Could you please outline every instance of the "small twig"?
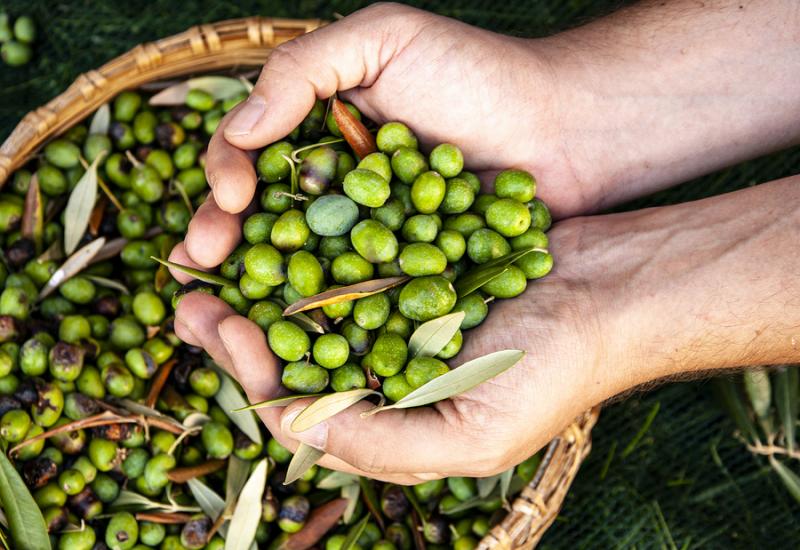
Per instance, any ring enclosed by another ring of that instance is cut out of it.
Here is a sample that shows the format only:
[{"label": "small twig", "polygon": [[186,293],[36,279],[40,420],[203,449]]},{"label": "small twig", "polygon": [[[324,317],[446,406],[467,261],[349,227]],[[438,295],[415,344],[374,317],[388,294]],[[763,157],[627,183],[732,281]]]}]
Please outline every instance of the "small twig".
[{"label": "small twig", "polygon": [[154,408],[163,387],[167,380],[172,369],[177,363],[177,359],[172,359],[161,365],[153,379],[150,389],[145,401],[146,407]]},{"label": "small twig", "polygon": [[222,460],[214,459],[198,465],[172,469],[168,474],[168,479],[174,483],[184,483],[191,479],[209,474],[218,471],[226,465],[226,461]]},{"label": "small twig", "polygon": [[800,450],[793,450],[791,451],[784,447],[777,445],[764,445],[760,443],[748,444],[746,447],[749,451],[755,454],[767,456],[778,455],[784,455],[791,458],[800,460]]},{"label": "small twig", "polygon": [[135,514],[135,518],[140,521],[148,521],[153,523],[168,524],[183,524],[191,521],[191,515],[183,513],[172,512],[168,513],[164,512],[140,512]]}]

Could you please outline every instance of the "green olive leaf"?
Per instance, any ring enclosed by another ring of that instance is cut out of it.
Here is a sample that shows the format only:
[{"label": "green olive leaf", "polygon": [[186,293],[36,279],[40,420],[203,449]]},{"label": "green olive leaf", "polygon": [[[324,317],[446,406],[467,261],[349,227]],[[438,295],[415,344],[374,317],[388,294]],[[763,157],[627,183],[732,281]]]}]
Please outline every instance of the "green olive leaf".
[{"label": "green olive leaf", "polygon": [[361,490],[359,484],[354,482],[348,485],[342,486],[340,491],[341,497],[347,500],[347,506],[342,516],[342,519],[345,524],[349,524],[352,520],[354,514],[357,508],[359,498]]},{"label": "green olive leaf", "polygon": [[250,410],[254,410],[262,408],[281,407],[285,406],[297,400],[305,398],[322,397],[320,396],[331,395],[324,393],[312,393],[308,394],[298,394],[285,396],[263,401],[243,407],[239,409],[236,409],[232,412],[236,412]]},{"label": "green olive leaf", "polygon": [[774,456],[770,456],[769,461],[772,468],[774,469],[789,492],[799,503],[800,501],[800,478],[791,469],[781,462],[774,458]]},{"label": "green olive leaf", "polygon": [[70,195],[64,213],[64,250],[68,255],[73,252],[86,232],[97,197],[98,183],[98,167],[105,154],[101,153],[94,160],[79,180]]},{"label": "green olive leaf", "polygon": [[476,483],[479,497],[483,499],[487,498],[494,490],[497,486],[500,480],[501,474],[483,478],[477,478]]},{"label": "green olive leaf", "polygon": [[226,478],[226,486],[225,497],[226,511],[231,511],[247,480],[250,469],[250,461],[240,459],[234,455],[229,456]]},{"label": "green olive leaf", "polygon": [[743,381],[744,387],[754,411],[759,419],[763,419],[767,417],[770,409],[772,399],[770,382],[768,374],[766,370],[761,368],[746,369],[743,373]]},{"label": "green olive leaf", "polygon": [[373,395],[380,396],[382,405],[384,400],[381,393],[370,389],[356,389],[347,391],[334,393],[321,397],[304,408],[291,424],[291,429],[294,433],[305,431],[341,412],[365,398]]},{"label": "green olive leaf", "polygon": [[256,466],[249,478],[242,488],[230,521],[225,546],[226,550],[248,550],[255,539],[256,532],[261,518],[262,506],[262,498],[267,479],[268,463],[267,459],[262,459]]},{"label": "green olive leaf", "polygon": [[509,349],[491,353],[467,362],[421,386],[393,404],[376,408],[362,414],[366,416],[385,410],[417,407],[430,404],[453,397],[497,376],[512,367],[524,357],[525,351]]},{"label": "green olive leaf", "polygon": [[103,287],[112,289],[117,291],[124,295],[129,295],[129,291],[127,287],[122,283],[118,281],[99,276],[93,275],[86,275],[86,278],[93,282],[95,284]]},{"label": "green olive leaf", "polygon": [[345,487],[354,484],[358,485],[358,476],[344,472],[332,471],[318,482],[316,485],[317,488],[325,490],[330,490]]},{"label": "green olive leaf", "polygon": [[501,266],[487,267],[482,266],[469,272],[455,281],[454,285],[458,298],[462,298],[470,294],[501,275],[508,270],[508,266]]},{"label": "green olive leaf", "polygon": [[379,279],[375,279],[333,289],[308,297],[301,299],[286,307],[283,313],[284,316],[291,316],[307,310],[320,308],[326,305],[336,304],[350,301],[380,293],[404,283],[411,278],[407,276],[397,276]]},{"label": "green olive leaf", "polygon": [[489,261],[474,268],[457,279],[454,284],[455,289],[459,298],[467,296],[487,283],[503,274],[509,266],[519,259],[532,252],[540,252],[547,253],[547,250],[535,247],[530,247],[514,251],[504,256]]},{"label": "green olive leaf", "polygon": [[204,91],[213,96],[215,100],[224,100],[242,93],[247,93],[247,87],[240,79],[221,76],[204,76],[187,80],[166,88],[150,98],[149,104],[153,106],[183,106],[190,90],[197,89]]},{"label": "green olive leaf", "polygon": [[458,331],[465,316],[465,312],[462,311],[454,313],[448,314],[424,323],[418,327],[416,331],[412,334],[409,340],[408,347],[410,358],[419,357],[432,357],[439,353],[452,339]]},{"label": "green olive leaf", "polygon": [[351,528],[341,546],[339,550],[352,550],[363,533],[371,516],[365,515],[358,523]]},{"label": "green olive leaf", "polygon": [[[377,523],[381,531],[385,530],[384,521],[381,512],[381,506],[373,484],[373,481],[365,477],[359,477],[359,483],[365,505]],[[412,498],[408,499],[413,502]]]},{"label": "green olive leaf", "polygon": [[89,128],[89,134],[96,134],[107,135],[109,130],[111,115],[110,107],[108,103],[105,103],[99,107],[93,116]]},{"label": "green olive leaf", "polygon": [[81,271],[90,264],[92,260],[105,243],[105,238],[101,237],[89,243],[70,256],[64,263],[52,276],[40,292],[38,298],[40,300],[45,298],[49,295],[64,282],[72,277]]},{"label": "green olive leaf", "polygon": [[759,440],[758,432],[749,414],[743,398],[740,394],[740,390],[736,383],[729,377],[719,377],[712,380],[712,385],[717,398],[719,400],[735,423],[742,436],[746,439],[748,443],[753,444]]},{"label": "green olive leaf", "polygon": [[20,550],[49,550],[51,546],[46,524],[39,508],[21,477],[7,457],[4,452],[0,452],[0,501],[8,522],[10,534],[16,548]]},{"label": "green olive leaf", "polygon": [[151,259],[161,264],[186,274],[206,283],[222,286],[237,286],[236,282],[217,275],[212,274],[193,268],[158,258],[154,256],[150,256]]},{"label": "green olive leaf", "polygon": [[215,521],[223,511],[225,507],[225,501],[215,491],[196,478],[187,481],[187,484],[196,502],[205,514]]},{"label": "green olive leaf", "polygon": [[501,473],[499,481],[500,487],[500,498],[506,503],[509,491],[509,490],[513,476],[515,471],[515,467],[513,467]]},{"label": "green olive leaf", "polygon": [[23,217],[21,223],[21,232],[22,236],[33,241],[35,246],[37,253],[41,252],[44,229],[44,207],[37,174],[33,174],[25,197]]},{"label": "green olive leaf", "polygon": [[798,376],[797,367],[782,367],[776,371],[773,379],[774,383],[774,396],[779,420],[783,427],[784,438],[787,449],[790,453],[794,451],[795,447],[795,428],[797,420],[798,410]]},{"label": "green olive leaf", "polygon": [[249,410],[244,410],[248,404],[246,400],[231,377],[221,369],[217,368],[216,370],[220,376],[221,382],[220,388],[214,397],[218,404],[226,413],[229,418],[254,442],[258,444],[262,444],[262,437],[258,422],[253,412]]},{"label": "green olive leaf", "polygon": [[139,511],[152,511],[168,513],[180,512],[195,513],[202,509],[195,506],[182,506],[170,503],[163,503],[152,500],[138,493],[123,489],[109,507],[109,512],[128,511],[134,512]]},{"label": "green olive leaf", "polygon": [[324,452],[303,443],[300,443],[288,466],[285,478],[284,485],[287,485],[301,478],[309,468],[316,464],[324,454]]}]

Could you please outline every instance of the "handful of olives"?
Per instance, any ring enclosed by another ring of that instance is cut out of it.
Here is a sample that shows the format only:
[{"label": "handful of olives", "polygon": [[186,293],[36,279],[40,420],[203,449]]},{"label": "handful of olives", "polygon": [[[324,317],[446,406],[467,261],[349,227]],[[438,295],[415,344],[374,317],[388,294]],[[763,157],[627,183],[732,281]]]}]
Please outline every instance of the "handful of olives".
[{"label": "handful of olives", "polygon": [[[494,193],[481,193],[481,181],[464,167],[464,156],[457,146],[443,142],[424,155],[412,130],[400,122],[388,122],[376,130],[376,149],[359,158],[350,144],[359,137],[348,136],[332,112],[325,119],[328,135],[320,135],[325,106],[319,100],[303,123],[284,140],[269,145],[257,156],[256,169],[262,184],[260,192],[261,211],[250,215],[243,224],[244,241],[223,264],[220,274],[237,283],[223,286],[218,296],[265,330],[271,350],[285,362],[282,379],[284,386],[298,394],[380,387],[389,400],[396,401],[451,369],[445,361],[456,357],[463,344],[462,331],[476,327],[487,317],[490,300],[514,298],[525,291],[529,280],[542,278],[554,265],[545,232],[552,221],[545,203],[535,198],[536,182],[532,175],[516,168],[499,172],[494,181]],[[410,357],[407,341],[420,324],[460,310],[465,315],[460,328],[434,357]],[[459,296],[454,286],[465,275],[514,252],[532,249],[481,285],[479,291]],[[301,300],[312,318],[324,325],[324,334],[317,334],[282,310]],[[377,279],[388,281],[385,290],[353,299],[354,285]],[[346,104],[347,125],[357,125],[362,136],[367,131],[355,106]],[[316,296],[340,288],[340,299],[314,303]]]},{"label": "handful of olives", "polygon": [[20,16],[12,23],[8,14],[3,12],[0,17],[0,57],[6,65],[14,67],[26,64],[30,61],[33,55],[31,44],[36,40],[36,29],[34,21],[30,16],[24,15]]}]

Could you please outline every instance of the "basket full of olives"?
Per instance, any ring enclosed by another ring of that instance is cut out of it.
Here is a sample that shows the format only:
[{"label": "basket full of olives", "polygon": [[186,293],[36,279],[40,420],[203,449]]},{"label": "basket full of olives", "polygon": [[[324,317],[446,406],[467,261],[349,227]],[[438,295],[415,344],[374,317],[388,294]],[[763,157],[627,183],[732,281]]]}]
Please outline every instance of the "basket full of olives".
[{"label": "basket full of olives", "polygon": [[[248,79],[227,69],[259,65],[275,44],[317,27],[318,22],[248,19],[207,26],[131,51],[91,74],[22,122],[0,150],[0,446],[0,548],[122,549],[323,548],[327,550],[532,547],[551,523],[586,452],[596,412],[587,413],[542,452],[505,473],[485,479],[451,478],[403,488],[315,466],[316,450],[301,446],[294,456],[271,437],[252,411],[276,402],[248,403],[237,383],[200,350],[179,341],[172,326],[174,308],[187,292],[211,292],[262,328],[270,348],[282,361],[283,404],[296,397],[317,397],[295,420],[303,430],[365,398],[375,404],[368,414],[435,403],[502,373],[524,356],[524,350],[499,350],[464,363],[457,357],[465,339],[488,316],[494,301],[515,298],[554,266],[546,232],[551,220],[531,174],[511,168],[496,175],[493,194],[484,193],[457,146],[445,143],[423,153],[412,130],[398,121],[376,126],[340,100],[318,101],[303,123],[287,137],[260,150],[255,161],[259,182],[258,208],[244,219],[242,242],[214,274],[168,262],[169,250],[184,236],[192,215],[210,192],[204,174],[206,145],[223,115],[247,96]],[[196,281],[181,286],[167,268],[193,275]],[[158,84],[192,72],[190,79]],[[537,506],[513,506],[515,498]]]}]

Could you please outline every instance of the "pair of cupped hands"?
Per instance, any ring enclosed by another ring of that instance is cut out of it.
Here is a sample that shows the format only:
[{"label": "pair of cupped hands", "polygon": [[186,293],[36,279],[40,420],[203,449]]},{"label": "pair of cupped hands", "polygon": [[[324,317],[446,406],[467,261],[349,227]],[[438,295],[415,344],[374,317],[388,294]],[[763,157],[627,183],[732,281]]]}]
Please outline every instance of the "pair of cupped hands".
[{"label": "pair of cupped hands", "polygon": [[[170,260],[208,270],[215,269],[240,242],[242,221],[253,201],[257,181],[251,152],[284,137],[303,120],[316,99],[338,94],[375,122],[403,121],[419,136],[423,149],[445,141],[461,147],[469,169],[480,175],[487,192],[497,171],[514,167],[531,171],[538,180],[537,194],[549,205],[557,221],[549,233],[555,269],[516,299],[495,301],[485,322],[467,334],[456,364],[499,349],[525,349],[526,358],[505,373],[457,397],[420,409],[392,410],[363,419],[360,413],[371,405],[363,402],[307,431],[294,433],[289,426],[308,400],[281,407],[258,411],[274,438],[293,451],[301,441],[325,452],[321,466],[408,485],[447,476],[488,476],[506,470],[536,452],[583,411],[623,391],[670,372],[657,369],[638,369],[637,352],[642,327],[652,327],[653,292],[638,296],[632,277],[654,270],[646,258],[656,253],[672,229],[693,215],[685,205],[603,217],[586,215],[709,169],[707,159],[682,154],[680,138],[669,149],[676,158],[651,161],[633,133],[613,150],[614,135],[627,135],[624,126],[637,127],[650,140],[660,141],[658,118],[637,115],[640,105],[611,104],[600,88],[612,83],[581,62],[580,41],[566,38],[527,40],[499,35],[418,10],[389,4],[373,6],[279,47],[269,57],[250,97],[225,117],[209,144],[206,174],[212,193],[191,221],[186,239],[173,249]],[[199,292],[186,295],[177,309],[176,334],[190,345],[201,346],[240,383],[252,403],[281,395],[281,369],[260,328],[215,297]],[[597,85],[593,95],[577,81],[579,73],[587,86]],[[187,275],[172,271],[178,282],[188,282]],[[622,88],[631,82],[618,78]],[[723,155],[713,163],[731,160]]]}]

